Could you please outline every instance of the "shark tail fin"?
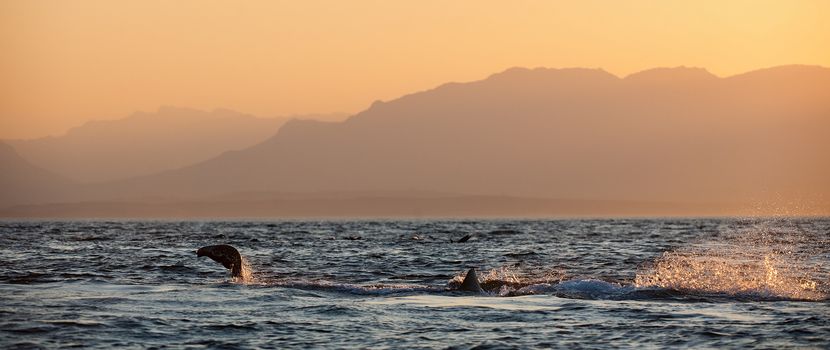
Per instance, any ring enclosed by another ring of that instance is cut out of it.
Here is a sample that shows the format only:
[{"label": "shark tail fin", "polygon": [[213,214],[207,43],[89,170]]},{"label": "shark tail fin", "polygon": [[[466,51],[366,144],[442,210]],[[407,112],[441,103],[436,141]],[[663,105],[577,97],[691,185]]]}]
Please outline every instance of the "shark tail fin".
[{"label": "shark tail fin", "polygon": [[242,259],[240,254],[237,249],[229,245],[224,244],[220,245],[207,246],[200,248],[196,251],[197,257],[206,256],[219,263],[231,271],[233,277],[242,277]]}]

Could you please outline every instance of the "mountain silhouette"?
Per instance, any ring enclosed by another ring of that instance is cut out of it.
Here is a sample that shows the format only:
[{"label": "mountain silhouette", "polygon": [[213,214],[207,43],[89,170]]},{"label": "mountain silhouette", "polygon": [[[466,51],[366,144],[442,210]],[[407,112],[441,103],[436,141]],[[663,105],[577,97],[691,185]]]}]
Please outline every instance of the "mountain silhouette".
[{"label": "mountain silhouette", "polygon": [[177,107],[161,107],[158,111],[151,113],[138,112],[120,120],[93,121],[73,129],[61,136],[36,139],[7,141],[25,158],[40,167],[80,182],[96,182],[148,175],[197,163],[214,157],[226,151],[247,148],[273,135],[287,118],[259,118],[229,110],[219,109],[209,112]]},{"label": "mountain silhouette", "polygon": [[72,183],[68,180],[31,164],[17,154],[10,145],[0,142],[0,164],[3,164],[3,168],[0,172],[0,208],[11,204],[36,203],[65,195],[74,188]]},{"label": "mountain silhouette", "polygon": [[[588,201],[635,201],[683,203],[736,203],[804,202],[804,198],[830,198],[830,117],[830,69],[812,66],[782,66],[721,78],[699,68],[659,68],[620,78],[599,69],[535,69],[513,68],[480,81],[448,84],[386,102],[379,101],[342,123],[290,120],[273,136],[250,148],[226,153],[194,165],[154,175],[97,185],[72,201],[161,196],[192,199],[234,193],[274,192],[304,194],[335,192],[362,193],[422,191],[479,196],[508,196],[528,198],[559,198]],[[818,205],[828,210],[826,200]]]}]

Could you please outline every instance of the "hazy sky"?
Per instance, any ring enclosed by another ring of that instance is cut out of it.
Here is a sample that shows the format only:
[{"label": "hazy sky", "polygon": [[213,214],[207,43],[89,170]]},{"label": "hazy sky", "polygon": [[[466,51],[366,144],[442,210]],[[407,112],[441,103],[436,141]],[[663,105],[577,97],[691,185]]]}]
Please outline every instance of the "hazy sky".
[{"label": "hazy sky", "polygon": [[137,110],[154,110],[161,104],[209,109],[224,107],[265,116],[317,112],[358,112],[377,99],[387,100],[446,82],[476,80],[513,66],[600,67],[620,76],[655,66],[700,66],[722,76],[770,66],[795,63],[830,66],[830,1],[624,1],[243,1],[68,1],[3,0],[0,9],[0,138],[36,137],[61,133],[90,119],[119,118]]}]

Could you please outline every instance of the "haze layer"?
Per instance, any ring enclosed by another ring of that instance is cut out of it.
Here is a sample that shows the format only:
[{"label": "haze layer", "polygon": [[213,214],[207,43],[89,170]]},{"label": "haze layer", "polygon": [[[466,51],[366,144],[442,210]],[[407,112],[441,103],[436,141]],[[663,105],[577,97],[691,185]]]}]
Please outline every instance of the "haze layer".
[{"label": "haze layer", "polygon": [[[830,69],[813,66],[784,66],[719,78],[700,68],[653,69],[621,78],[597,69],[511,69],[477,82],[449,84],[387,102],[379,102],[341,123],[296,120],[288,122],[272,137],[253,147],[223,154],[205,162],[151,176],[52,191],[49,196],[11,204],[159,199],[170,200],[242,202],[272,198],[312,199],[335,194],[339,197],[384,196],[412,198],[440,194],[456,196],[497,196],[619,202],[592,214],[599,215],[625,212],[632,203],[710,204],[707,210],[673,210],[671,214],[734,214],[736,206],[753,207],[777,203],[793,213],[830,213],[826,199],[830,197],[830,138]],[[279,217],[279,209],[269,213]]]}]

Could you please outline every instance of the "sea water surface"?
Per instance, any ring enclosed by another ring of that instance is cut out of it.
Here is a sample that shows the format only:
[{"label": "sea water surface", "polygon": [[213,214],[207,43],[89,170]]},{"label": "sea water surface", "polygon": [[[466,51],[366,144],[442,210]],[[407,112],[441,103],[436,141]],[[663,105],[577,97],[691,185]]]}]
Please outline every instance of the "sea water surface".
[{"label": "sea water surface", "polygon": [[[685,219],[366,221],[136,221],[0,222],[0,348],[161,348],[165,347],[246,348],[492,348],[571,347],[598,348],[726,347],[735,348],[830,347],[830,220],[826,219]],[[224,243],[237,247],[247,262],[248,279],[233,279],[222,266],[193,252],[201,246]],[[479,295],[454,290],[469,267],[475,267],[487,293]]]}]

